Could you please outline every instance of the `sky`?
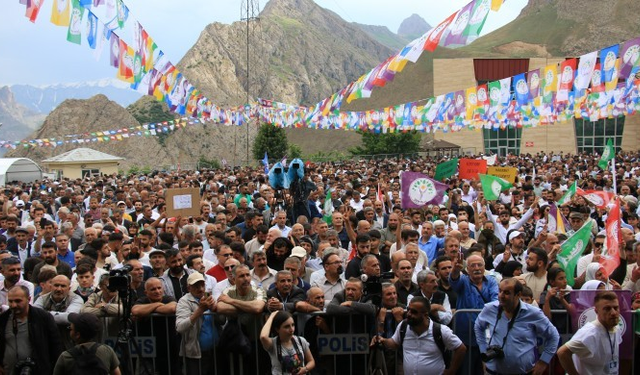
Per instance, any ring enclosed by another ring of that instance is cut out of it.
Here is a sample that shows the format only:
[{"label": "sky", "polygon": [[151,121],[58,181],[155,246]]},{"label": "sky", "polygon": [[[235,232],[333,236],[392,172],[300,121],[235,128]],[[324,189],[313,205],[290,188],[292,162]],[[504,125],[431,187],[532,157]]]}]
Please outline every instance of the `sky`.
[{"label": "sky", "polygon": [[[15,84],[42,85],[102,80],[115,77],[115,69],[108,66],[108,51],[106,47],[98,61],[84,39],[81,46],[66,41],[67,28],[55,26],[49,22],[53,0],[46,0],[34,25],[24,15],[25,7],[16,0],[6,0],[0,15],[0,86]],[[137,19],[172,63],[177,64],[190,47],[194,45],[205,26],[214,22],[231,23],[240,20],[241,0],[124,0],[130,11],[130,18]],[[348,22],[386,26],[395,33],[403,20],[415,13],[423,17],[430,25],[434,26],[470,1],[468,0],[315,0],[317,4],[336,13]],[[492,31],[513,20],[526,4],[528,0],[507,0],[499,11],[490,13],[482,34]],[[131,33],[125,29],[123,34],[131,40]],[[267,0],[260,0],[261,10]]]}]

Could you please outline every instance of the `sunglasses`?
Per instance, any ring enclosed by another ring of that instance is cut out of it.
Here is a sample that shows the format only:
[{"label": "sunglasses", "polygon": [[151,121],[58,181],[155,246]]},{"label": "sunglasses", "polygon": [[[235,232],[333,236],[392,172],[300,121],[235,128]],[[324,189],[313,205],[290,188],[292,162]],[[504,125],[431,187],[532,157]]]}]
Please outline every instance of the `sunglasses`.
[{"label": "sunglasses", "polygon": [[225,269],[224,270],[230,271],[236,266],[227,266],[223,268]]},{"label": "sunglasses", "polygon": [[594,247],[600,248],[603,247],[604,243],[595,242],[594,245]]}]

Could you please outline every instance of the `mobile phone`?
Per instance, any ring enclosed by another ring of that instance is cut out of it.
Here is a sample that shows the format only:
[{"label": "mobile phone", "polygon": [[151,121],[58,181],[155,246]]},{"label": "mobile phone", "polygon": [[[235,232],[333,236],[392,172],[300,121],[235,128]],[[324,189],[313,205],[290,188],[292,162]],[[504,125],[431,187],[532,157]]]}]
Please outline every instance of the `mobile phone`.
[{"label": "mobile phone", "polygon": [[205,298],[209,298],[211,295],[211,293],[209,292],[205,292],[204,296]]}]

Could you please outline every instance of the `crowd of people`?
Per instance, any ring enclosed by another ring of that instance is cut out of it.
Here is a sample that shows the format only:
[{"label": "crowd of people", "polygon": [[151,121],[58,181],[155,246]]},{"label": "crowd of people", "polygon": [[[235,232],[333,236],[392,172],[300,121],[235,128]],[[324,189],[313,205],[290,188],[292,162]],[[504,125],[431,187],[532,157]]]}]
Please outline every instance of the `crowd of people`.
[{"label": "crowd of people", "polygon": [[[615,171],[599,169],[597,154],[541,154],[498,157],[497,165],[518,167],[515,186],[502,191],[496,201],[486,201],[480,181],[450,177],[444,203],[404,210],[399,176],[406,170],[433,176],[437,165],[448,158],[386,159],[298,165],[292,187],[273,186],[262,168],[243,167],[201,171],[155,172],[143,175],[91,177],[7,184],[0,192],[0,304],[3,312],[0,316],[0,374],[12,374],[29,365],[39,374],[64,373],[81,356],[96,355],[108,373],[137,373],[150,364],[160,374],[227,372],[239,366],[247,373],[300,374],[330,374],[337,370],[364,374],[377,367],[389,373],[590,374],[631,374],[632,360],[619,355],[622,338],[618,325],[622,304],[619,290],[632,292],[632,309],[640,309],[640,153],[617,153]],[[580,188],[615,193],[622,210],[620,265],[610,275],[600,260],[607,238],[604,226],[608,212],[579,195],[562,204],[557,203],[575,181]],[[128,311],[138,336],[155,336],[155,358],[121,362],[107,345],[93,345],[117,334]],[[376,360],[366,364],[365,354],[327,356],[318,345],[319,335],[368,333]],[[557,258],[563,242],[586,224],[593,234],[572,276]],[[199,215],[170,217],[167,213],[167,190],[188,187],[200,189]],[[572,290],[593,290],[596,319],[576,332],[571,328]],[[548,211],[555,206],[570,224],[564,231],[548,230]],[[115,282],[126,275],[126,298]],[[263,359],[242,361],[242,355]]]}]

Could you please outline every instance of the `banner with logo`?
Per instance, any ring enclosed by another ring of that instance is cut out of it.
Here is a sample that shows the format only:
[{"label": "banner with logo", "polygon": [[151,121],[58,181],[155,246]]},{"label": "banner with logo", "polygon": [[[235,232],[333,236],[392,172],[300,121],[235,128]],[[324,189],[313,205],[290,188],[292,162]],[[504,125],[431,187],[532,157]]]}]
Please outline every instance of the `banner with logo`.
[{"label": "banner with logo", "polygon": [[459,159],[459,179],[477,180],[479,174],[485,174],[487,170],[487,160],[481,159]]},{"label": "banner with logo", "polygon": [[428,204],[441,204],[443,200],[445,192],[448,186],[436,181],[421,173],[405,171],[401,176],[402,204],[401,203],[403,209],[412,208],[421,208]]},{"label": "banner with logo", "polygon": [[[631,291],[621,290],[612,290],[618,297],[620,310],[620,319],[618,329],[622,330],[623,341],[619,347],[620,358],[625,359],[629,359],[633,358],[633,334],[632,321],[631,298]],[[572,314],[571,318],[573,331],[575,332],[586,324],[597,319],[594,304],[594,297],[600,291],[594,290],[580,290],[571,292],[571,301],[575,309]]]}]

